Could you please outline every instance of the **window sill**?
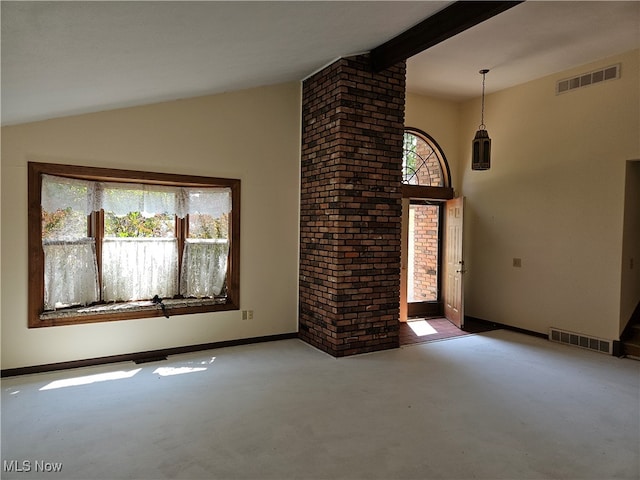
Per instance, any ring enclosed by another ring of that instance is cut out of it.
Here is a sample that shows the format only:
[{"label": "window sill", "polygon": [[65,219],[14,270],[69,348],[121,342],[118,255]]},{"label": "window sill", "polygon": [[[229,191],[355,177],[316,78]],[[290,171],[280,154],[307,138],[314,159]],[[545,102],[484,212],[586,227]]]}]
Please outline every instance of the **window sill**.
[{"label": "window sill", "polygon": [[[134,301],[123,303],[115,303],[64,309],[44,312],[39,315],[40,323],[36,326],[52,326],[111,321],[130,319],[135,319],[166,316],[160,305],[149,301]],[[171,316],[187,314],[239,309],[227,298],[209,298],[197,299],[192,298],[188,299],[163,299],[167,315]]]}]

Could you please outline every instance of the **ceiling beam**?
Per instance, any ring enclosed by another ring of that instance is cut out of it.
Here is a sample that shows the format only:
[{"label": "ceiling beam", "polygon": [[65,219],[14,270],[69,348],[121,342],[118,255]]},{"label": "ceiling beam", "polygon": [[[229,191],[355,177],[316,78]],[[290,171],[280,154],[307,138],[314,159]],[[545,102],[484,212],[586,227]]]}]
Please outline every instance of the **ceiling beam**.
[{"label": "ceiling beam", "polygon": [[519,4],[524,1],[457,1],[413,27],[381,45],[373,49],[370,53],[370,59],[373,71],[378,72],[429,48]]}]

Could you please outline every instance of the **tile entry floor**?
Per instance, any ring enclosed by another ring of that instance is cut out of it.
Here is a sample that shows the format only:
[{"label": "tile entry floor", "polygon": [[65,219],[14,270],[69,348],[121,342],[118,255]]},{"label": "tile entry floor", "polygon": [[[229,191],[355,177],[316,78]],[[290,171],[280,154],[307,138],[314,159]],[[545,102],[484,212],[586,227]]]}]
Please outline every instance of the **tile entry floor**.
[{"label": "tile entry floor", "polygon": [[465,325],[463,330],[459,329],[445,318],[413,318],[405,322],[400,322],[400,329],[399,334],[400,346],[421,343],[467,335],[497,329],[497,327],[487,323],[481,323],[470,320],[465,320]]}]

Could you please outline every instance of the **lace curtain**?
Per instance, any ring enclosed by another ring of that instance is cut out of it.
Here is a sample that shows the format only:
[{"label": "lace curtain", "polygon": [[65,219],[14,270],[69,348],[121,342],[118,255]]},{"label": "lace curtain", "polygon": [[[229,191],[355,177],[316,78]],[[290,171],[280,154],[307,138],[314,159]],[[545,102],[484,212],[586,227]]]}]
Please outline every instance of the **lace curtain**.
[{"label": "lace curtain", "polygon": [[220,294],[224,286],[227,269],[228,245],[228,240],[190,239],[185,242],[182,273],[180,284],[180,293],[186,297],[212,297]]},{"label": "lace curtain", "polygon": [[42,209],[47,212],[69,209],[82,212],[88,216],[95,208],[95,182],[47,175],[43,175],[42,181],[41,200]]},{"label": "lace curtain", "polygon": [[219,217],[231,211],[231,190],[228,188],[208,188],[204,189],[194,188],[183,188],[180,193],[181,199],[177,215],[182,218],[188,214],[197,214],[210,215],[215,218]]},{"label": "lace curtain", "polygon": [[94,239],[86,238],[75,241],[48,241],[43,245],[44,253],[44,301],[46,311],[72,305],[85,305],[95,302],[99,299],[98,275]]},{"label": "lace curtain", "polygon": [[231,189],[223,187],[180,187],[140,184],[136,183],[98,182],[47,175],[43,175],[42,186],[42,209],[51,212],[68,208],[81,211],[88,215],[93,211],[106,210],[119,216],[138,211],[147,216],[165,213],[183,218],[188,214],[206,214],[217,218],[231,211]]},{"label": "lace curtain", "polygon": [[124,216],[131,212],[139,212],[147,218],[159,213],[165,213],[173,215],[178,214],[178,207],[184,210],[179,199],[181,192],[175,187],[169,187],[150,185],[137,184],[107,183],[101,182],[95,184],[96,192],[94,209],[98,210],[101,208],[118,216]]},{"label": "lace curtain", "polygon": [[177,239],[135,238],[106,238],[103,242],[102,256],[103,282],[103,299],[107,302],[149,299],[157,295],[161,297],[173,297],[178,291]]},{"label": "lace curtain", "polygon": [[[109,302],[152,298],[156,294],[162,297],[171,297],[180,292],[185,296],[202,297],[219,295],[224,287],[227,267],[228,240],[186,240],[183,254],[183,265],[179,282],[177,239],[153,238],[105,238],[102,244],[102,300]],[[205,214],[217,218],[231,211],[231,189],[223,187],[176,187],[134,183],[100,182],[43,175],[41,195],[43,212],[73,211],[80,220],[95,211],[102,210],[123,216],[131,212],[141,212],[144,217],[158,214],[168,214],[183,218],[188,214]],[[63,306],[91,303],[100,300],[95,243],[94,239],[78,239],[78,228],[62,230],[52,239],[42,241],[45,252],[45,309],[49,310]]]}]

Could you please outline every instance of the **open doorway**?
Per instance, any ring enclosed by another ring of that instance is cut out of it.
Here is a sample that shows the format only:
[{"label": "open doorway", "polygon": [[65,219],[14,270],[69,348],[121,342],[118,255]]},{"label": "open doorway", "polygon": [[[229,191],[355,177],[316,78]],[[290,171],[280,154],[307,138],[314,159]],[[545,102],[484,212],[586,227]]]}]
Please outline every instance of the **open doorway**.
[{"label": "open doorway", "polygon": [[442,236],[441,228],[442,224],[441,218],[442,210],[440,202],[428,199],[404,198],[406,212],[403,221],[407,223],[406,255],[407,313],[408,318],[419,317],[431,317],[443,314],[441,296],[441,278],[442,270],[441,266]]},{"label": "open doorway", "polygon": [[407,127],[404,137],[403,176],[402,263],[400,344],[415,343],[467,334],[462,330],[464,319],[462,300],[462,276],[464,272],[462,257],[462,213],[463,199],[453,199],[454,193],[451,187],[450,171],[444,154],[434,139],[424,132]]}]

